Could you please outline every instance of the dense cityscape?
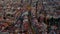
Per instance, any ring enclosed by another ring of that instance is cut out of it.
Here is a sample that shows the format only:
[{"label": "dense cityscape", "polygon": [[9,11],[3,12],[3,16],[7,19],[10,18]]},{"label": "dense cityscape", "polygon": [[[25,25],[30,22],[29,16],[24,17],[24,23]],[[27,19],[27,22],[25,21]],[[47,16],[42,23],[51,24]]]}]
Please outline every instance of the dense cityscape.
[{"label": "dense cityscape", "polygon": [[60,0],[0,0],[0,34],[60,34]]}]

